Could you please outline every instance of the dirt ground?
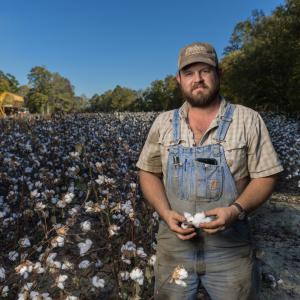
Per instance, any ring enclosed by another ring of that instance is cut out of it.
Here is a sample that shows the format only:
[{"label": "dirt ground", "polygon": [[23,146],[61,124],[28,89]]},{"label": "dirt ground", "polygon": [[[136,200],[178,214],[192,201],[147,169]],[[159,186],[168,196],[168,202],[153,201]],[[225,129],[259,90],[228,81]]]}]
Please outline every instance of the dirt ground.
[{"label": "dirt ground", "polygon": [[254,238],[257,242],[258,250],[258,256],[261,262],[262,280],[261,299],[269,300],[278,299],[282,300],[289,299],[300,299],[300,194],[290,194],[274,193],[268,202],[259,209],[252,218]]}]

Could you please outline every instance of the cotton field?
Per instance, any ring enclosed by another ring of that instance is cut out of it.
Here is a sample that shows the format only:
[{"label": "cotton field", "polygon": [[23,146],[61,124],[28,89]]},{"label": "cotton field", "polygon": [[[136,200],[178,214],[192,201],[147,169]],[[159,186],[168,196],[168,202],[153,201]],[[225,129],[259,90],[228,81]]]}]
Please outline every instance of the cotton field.
[{"label": "cotton field", "polygon": [[[158,216],[143,200],[137,180],[137,170],[135,165],[149,129],[157,113],[100,113],[90,114],[69,115],[59,118],[34,118],[21,120],[7,119],[0,120],[0,292],[1,299],[151,299],[153,295],[153,267],[155,263],[156,233],[159,220]],[[300,142],[299,119],[286,117],[282,115],[262,113],[277,151],[285,169],[278,190],[297,191],[300,187]],[[189,275],[179,265],[170,276],[170,283],[185,285],[184,279]]]}]

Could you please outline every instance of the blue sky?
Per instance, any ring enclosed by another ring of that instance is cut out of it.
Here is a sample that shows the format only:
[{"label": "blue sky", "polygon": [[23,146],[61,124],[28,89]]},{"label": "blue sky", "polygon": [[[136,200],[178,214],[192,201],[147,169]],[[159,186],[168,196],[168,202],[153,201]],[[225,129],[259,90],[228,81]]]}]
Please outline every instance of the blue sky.
[{"label": "blue sky", "polygon": [[52,72],[57,72],[70,80],[75,87],[75,91],[77,95],[85,94],[89,97],[96,93],[102,93],[109,89],[113,89],[117,84],[135,89],[142,89],[150,85],[153,80],[162,79],[168,74],[175,74],[179,49],[189,43],[196,41],[212,42],[221,58],[224,48],[228,45],[231,34],[237,22],[246,20],[254,9],[262,9],[267,16],[279,5],[284,4],[284,0],[254,0],[250,1],[238,0],[213,0],[209,1],[195,0],[182,1],[176,0],[113,0],[109,1],[95,0],[0,0],[0,34],[1,38],[0,55],[0,70],[15,75],[21,84],[27,84],[27,75],[32,67],[38,65],[44,65]]}]

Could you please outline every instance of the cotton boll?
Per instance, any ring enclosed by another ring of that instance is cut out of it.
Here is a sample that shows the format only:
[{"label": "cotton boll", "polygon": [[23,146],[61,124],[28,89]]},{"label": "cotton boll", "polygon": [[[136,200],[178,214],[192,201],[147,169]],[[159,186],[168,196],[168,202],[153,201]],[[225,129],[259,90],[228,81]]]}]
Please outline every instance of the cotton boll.
[{"label": "cotton boll", "polygon": [[212,221],[214,219],[211,217],[206,217],[204,212],[199,212],[201,213],[196,213],[193,219],[193,222],[192,222],[195,227],[199,227],[199,224],[202,223],[207,223]]},{"label": "cotton boll", "polygon": [[201,223],[205,223],[210,222],[214,219],[211,217],[206,217],[204,212],[200,212],[195,214],[194,216],[189,213],[185,212],[184,211],[184,216],[186,219],[186,221],[181,224],[181,227],[185,229],[189,227],[189,225],[193,225],[194,227],[199,228]]},{"label": "cotton boll", "polygon": [[56,204],[57,207],[61,208],[65,208],[66,206],[67,205],[65,201],[61,200],[59,200]]},{"label": "cotton boll", "polygon": [[187,285],[185,281],[183,280],[187,279],[188,275],[188,272],[183,267],[177,266],[174,270],[171,276],[171,278],[170,283],[175,282],[175,284],[179,285],[183,287],[185,287]]},{"label": "cotton boll", "polygon": [[54,238],[51,241],[52,248],[53,247],[63,247],[64,245],[64,237],[60,236],[58,236]]},{"label": "cotton boll", "polygon": [[57,287],[63,290],[64,290],[64,283],[68,278],[68,276],[66,275],[59,275],[57,279],[56,278],[56,283]]},{"label": "cotton boll", "polygon": [[147,254],[145,253],[143,248],[141,247],[140,246],[137,250],[136,254],[138,254],[136,255],[142,258],[146,258],[147,256]]},{"label": "cotton boll", "polygon": [[97,288],[104,288],[105,284],[105,283],[104,279],[102,279],[97,276],[93,276],[92,281],[93,286],[95,286]]},{"label": "cotton boll", "polygon": [[82,256],[86,254],[86,251],[87,253],[90,249],[92,245],[92,241],[90,239],[86,239],[85,242],[81,243],[78,244],[78,246],[80,250],[80,256]]},{"label": "cotton boll", "polygon": [[98,259],[95,264],[96,269],[97,268],[101,268],[103,265],[102,261]]},{"label": "cotton boll", "polygon": [[139,285],[143,285],[144,279],[143,271],[137,267],[133,269],[130,273],[130,278],[134,281],[138,283]]},{"label": "cotton boll", "polygon": [[130,273],[126,271],[122,271],[118,274],[120,274],[120,277],[122,281],[127,281],[130,277]]},{"label": "cotton boll", "polygon": [[72,263],[68,261],[64,261],[64,263],[63,263],[61,268],[64,270],[72,270],[74,266],[73,265]]},{"label": "cotton boll", "polygon": [[57,242],[59,247],[63,247],[64,245],[64,237],[60,236],[57,237]]},{"label": "cotton boll", "polygon": [[192,223],[193,221],[193,217],[190,213],[186,212],[184,212],[184,216],[186,220],[187,223]]},{"label": "cotton boll", "polygon": [[157,257],[155,256],[157,255],[152,255],[149,260],[149,265],[150,265],[154,266],[156,262]]},{"label": "cotton boll", "polygon": [[0,281],[3,281],[5,278],[6,277],[5,270],[3,267],[0,267]]},{"label": "cotton boll", "polygon": [[15,251],[10,251],[8,254],[8,256],[9,260],[14,261],[18,258],[19,254]]},{"label": "cotton boll", "polygon": [[91,263],[87,260],[83,260],[83,262],[82,260],[78,266],[80,269],[85,269],[89,267]]},{"label": "cotton boll", "polygon": [[31,245],[30,240],[27,238],[23,238],[19,240],[19,242],[20,246],[24,248],[32,246]]},{"label": "cotton boll", "polygon": [[8,296],[9,288],[8,286],[4,286],[1,293],[1,297],[5,298],[6,297]]},{"label": "cotton boll", "polygon": [[109,233],[110,238],[111,237],[118,234],[118,232],[120,229],[120,227],[114,224],[113,224],[111,225],[110,225],[108,229]]},{"label": "cotton boll", "polygon": [[[49,295],[49,293],[42,293],[41,295],[43,300],[52,300],[52,299]],[[39,300],[40,300],[40,298],[36,299]]]},{"label": "cotton boll", "polygon": [[87,232],[91,230],[91,222],[89,221],[85,221],[81,223],[80,226],[82,231]]},{"label": "cotton boll", "polygon": [[95,180],[96,183],[100,185],[102,185],[105,181],[105,177],[100,175],[98,175],[98,179]]},{"label": "cotton boll", "polygon": [[69,204],[70,203],[71,203],[75,195],[71,192],[66,194],[65,195],[63,199],[65,202]]}]

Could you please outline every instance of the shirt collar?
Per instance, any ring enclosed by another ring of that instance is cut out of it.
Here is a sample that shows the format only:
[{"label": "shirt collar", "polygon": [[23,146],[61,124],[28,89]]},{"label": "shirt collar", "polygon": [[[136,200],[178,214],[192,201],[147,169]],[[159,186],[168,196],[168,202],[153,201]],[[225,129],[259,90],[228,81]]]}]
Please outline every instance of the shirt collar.
[{"label": "shirt collar", "polygon": [[[215,118],[212,122],[210,127],[214,127],[214,126],[218,125],[218,122],[222,115],[223,117],[226,109],[226,106],[228,102],[224,99],[226,98],[221,97],[221,102],[218,111],[217,115]],[[180,117],[184,119],[188,124],[188,107],[189,109],[188,103],[186,100],[179,109],[179,113]]]}]

